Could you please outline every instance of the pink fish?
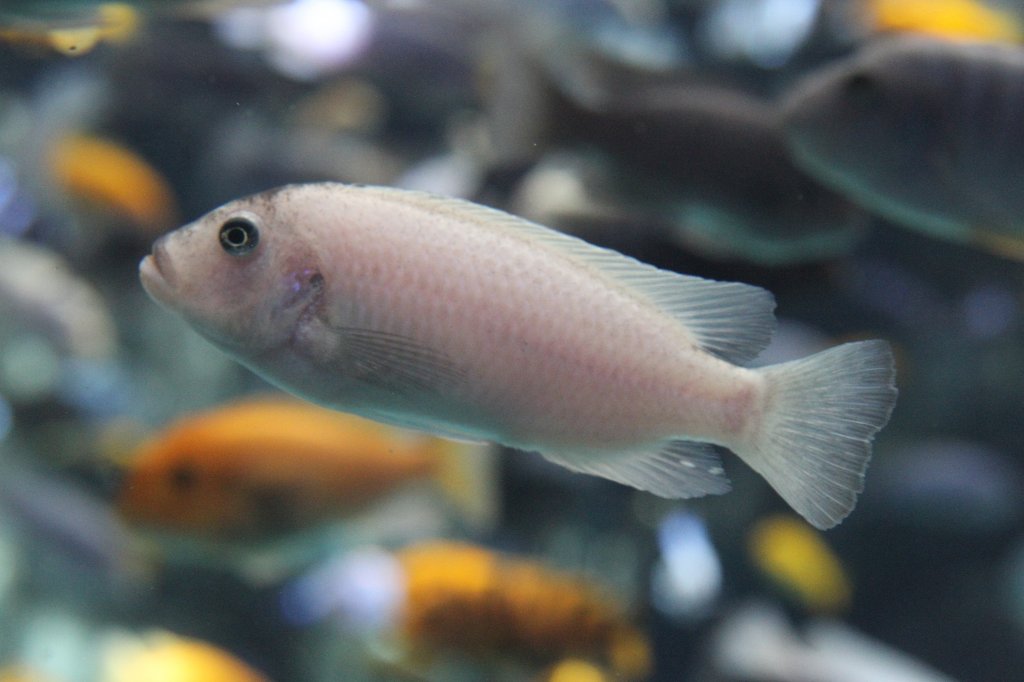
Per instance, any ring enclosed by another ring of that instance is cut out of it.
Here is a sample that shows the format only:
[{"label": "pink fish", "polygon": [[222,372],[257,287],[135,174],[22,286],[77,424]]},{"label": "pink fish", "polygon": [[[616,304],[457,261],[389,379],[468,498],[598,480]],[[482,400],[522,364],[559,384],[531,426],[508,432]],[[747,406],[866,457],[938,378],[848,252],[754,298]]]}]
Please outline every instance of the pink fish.
[{"label": "pink fish", "polygon": [[896,397],[892,356],[885,341],[849,343],[802,360],[759,369],[739,367],[766,346],[774,326],[772,295],[760,288],[670,273],[502,212],[462,201],[388,188],[325,183],[287,186],[231,202],[159,240],[139,268],[143,286],[156,301],[179,313],[210,341],[264,378],[310,401],[382,421],[458,438],[491,441],[540,454],[572,470],[600,476],[674,499],[729,491],[730,484],[712,444],[728,447],[759,472],[794,508],[818,528],[834,526],[850,512],[862,487],[873,435],[887,422]]}]

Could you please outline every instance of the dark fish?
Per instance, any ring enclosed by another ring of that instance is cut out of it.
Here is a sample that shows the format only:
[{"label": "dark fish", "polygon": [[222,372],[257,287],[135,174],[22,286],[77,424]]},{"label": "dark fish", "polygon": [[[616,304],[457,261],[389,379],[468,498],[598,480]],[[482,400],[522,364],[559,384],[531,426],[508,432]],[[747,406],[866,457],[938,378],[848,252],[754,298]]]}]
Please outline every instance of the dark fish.
[{"label": "dark fish", "polygon": [[673,227],[676,237],[689,248],[717,256],[726,255],[771,265],[834,257],[851,249],[868,221],[864,211],[803,172],[791,160],[774,106],[736,89],[709,84],[693,74],[678,72],[645,72],[603,62],[591,56],[579,58],[572,83],[510,48],[503,52],[503,68],[487,101],[490,132],[499,161],[520,162],[544,147],[569,144],[596,150],[612,160],[617,170],[614,193],[601,199],[628,205],[630,213],[654,214]]},{"label": "dark fish", "polygon": [[859,208],[804,173],[792,162],[773,105],[740,92],[719,87],[679,85],[650,88],[612,101],[600,109],[588,111],[573,120],[571,135],[610,153],[623,165],[626,189],[638,197],[673,206],[670,213],[685,244],[706,243],[708,248],[764,264],[779,264],[839,255],[851,248],[865,226],[866,217]]},{"label": "dark fish", "polygon": [[1005,255],[1024,256],[1024,192],[1020,190],[1024,167],[1024,129],[1019,125],[1024,106],[1024,49],[1007,45],[956,43],[921,37],[904,37],[867,46],[853,57],[809,76],[786,97],[783,108],[789,146],[797,163],[824,183],[887,218],[908,227],[951,240],[980,244]]}]

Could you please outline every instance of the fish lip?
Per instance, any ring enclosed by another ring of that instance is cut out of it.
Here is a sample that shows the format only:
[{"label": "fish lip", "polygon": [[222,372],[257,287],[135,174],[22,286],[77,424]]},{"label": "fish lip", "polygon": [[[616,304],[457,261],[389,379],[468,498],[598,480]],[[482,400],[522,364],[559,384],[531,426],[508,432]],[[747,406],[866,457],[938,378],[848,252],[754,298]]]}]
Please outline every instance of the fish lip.
[{"label": "fish lip", "polygon": [[143,258],[139,265],[139,274],[142,285],[145,290],[153,299],[162,304],[170,304],[172,298],[173,280],[174,275],[166,249],[165,238],[161,238],[154,243],[151,253]]}]

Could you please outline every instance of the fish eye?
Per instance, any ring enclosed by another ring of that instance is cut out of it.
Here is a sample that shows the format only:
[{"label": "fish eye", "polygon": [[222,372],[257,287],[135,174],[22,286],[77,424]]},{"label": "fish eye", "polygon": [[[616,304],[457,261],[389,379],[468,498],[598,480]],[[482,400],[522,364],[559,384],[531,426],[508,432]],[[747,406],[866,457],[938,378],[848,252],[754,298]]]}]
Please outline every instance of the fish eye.
[{"label": "fish eye", "polygon": [[259,244],[259,230],[251,219],[243,217],[235,217],[226,221],[221,227],[219,233],[219,240],[224,251],[233,256],[241,256],[250,252]]},{"label": "fish eye", "polygon": [[170,473],[170,479],[174,488],[180,492],[187,492],[193,489],[198,482],[198,473],[193,466],[186,464],[180,464],[172,469]]},{"label": "fish eye", "polygon": [[877,83],[873,77],[867,73],[862,71],[850,74],[846,79],[844,85],[845,89],[851,96],[856,97],[863,98],[867,97],[876,90]]}]

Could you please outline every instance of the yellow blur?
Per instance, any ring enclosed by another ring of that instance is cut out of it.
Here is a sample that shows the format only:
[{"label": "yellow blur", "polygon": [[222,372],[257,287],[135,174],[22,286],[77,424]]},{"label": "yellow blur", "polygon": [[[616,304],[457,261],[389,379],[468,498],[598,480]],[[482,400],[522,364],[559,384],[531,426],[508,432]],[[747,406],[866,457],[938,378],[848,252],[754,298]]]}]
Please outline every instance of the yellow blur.
[{"label": "yellow blur", "polygon": [[999,42],[1020,42],[1024,33],[1019,18],[1008,11],[1002,11],[973,0],[868,0],[869,20],[875,29],[881,31],[914,32],[952,39],[977,40]]},{"label": "yellow blur", "polygon": [[158,631],[139,638],[127,638],[113,643],[106,649],[101,682],[270,682],[267,678],[230,654],[210,644],[198,640],[181,637],[167,632]]},{"label": "yellow blur", "polygon": [[609,682],[613,679],[597,666],[586,661],[577,659],[568,659],[553,666],[545,675],[540,678],[543,682]]},{"label": "yellow blur", "polygon": [[821,534],[803,521],[793,516],[777,515],[764,519],[755,525],[749,536],[749,550],[756,566],[766,575],[788,592],[797,598],[811,611],[829,613],[842,612],[848,608],[852,597],[852,587],[840,561],[824,541]]}]

